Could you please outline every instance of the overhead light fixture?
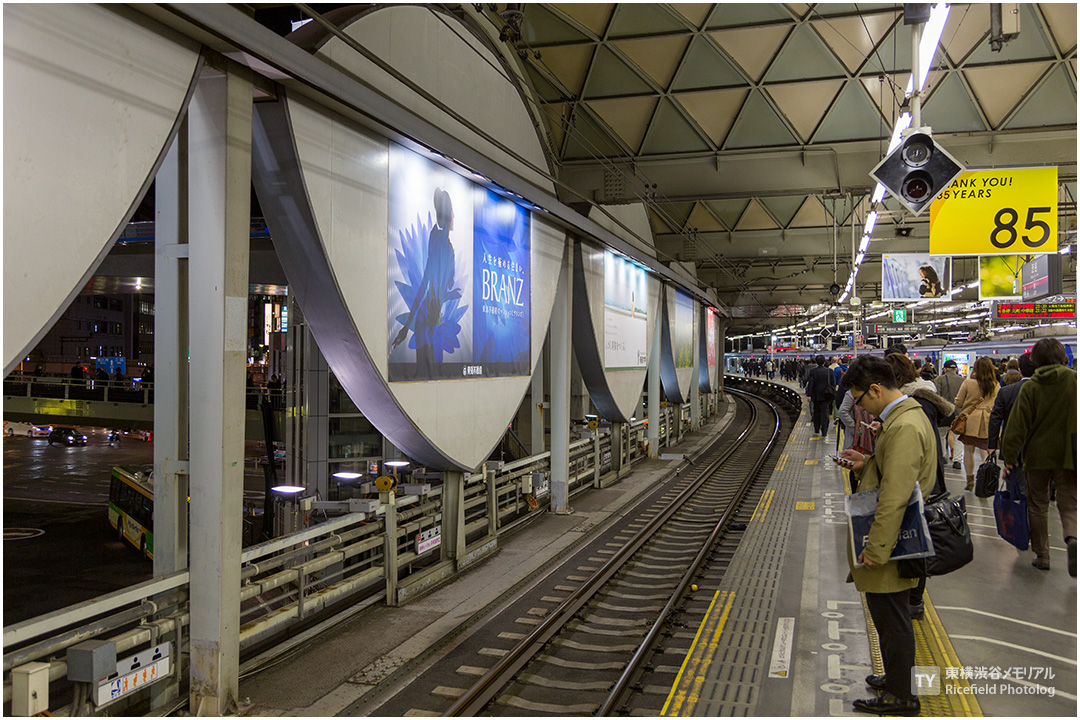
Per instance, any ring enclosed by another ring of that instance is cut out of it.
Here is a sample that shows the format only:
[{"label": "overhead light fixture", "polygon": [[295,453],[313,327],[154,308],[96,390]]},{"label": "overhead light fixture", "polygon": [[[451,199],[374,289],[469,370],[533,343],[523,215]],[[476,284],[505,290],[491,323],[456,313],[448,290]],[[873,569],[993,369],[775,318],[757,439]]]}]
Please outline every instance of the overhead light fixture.
[{"label": "overhead light fixture", "polygon": [[[920,92],[923,88],[949,14],[949,7],[947,3],[936,3],[930,11],[930,16],[923,28],[919,49],[919,62],[920,76],[918,80],[918,88]],[[913,76],[909,80],[906,90],[907,95],[913,95]]]},{"label": "overhead light fixture", "polygon": [[332,474],[332,477],[344,480],[354,480],[362,477],[362,473],[357,472],[345,471],[337,472]]},{"label": "overhead light fixture", "polygon": [[307,489],[303,486],[287,485],[271,486],[272,491],[281,493],[287,495],[294,495],[298,493],[303,492]]},{"label": "overhead light fixture", "polygon": [[859,248],[859,252],[863,253],[867,250],[870,240],[869,235],[864,235],[860,244]]},{"label": "overhead light fixture", "polygon": [[387,460],[384,464],[389,467],[395,467],[395,468],[408,466],[410,463],[409,461],[401,460]]}]

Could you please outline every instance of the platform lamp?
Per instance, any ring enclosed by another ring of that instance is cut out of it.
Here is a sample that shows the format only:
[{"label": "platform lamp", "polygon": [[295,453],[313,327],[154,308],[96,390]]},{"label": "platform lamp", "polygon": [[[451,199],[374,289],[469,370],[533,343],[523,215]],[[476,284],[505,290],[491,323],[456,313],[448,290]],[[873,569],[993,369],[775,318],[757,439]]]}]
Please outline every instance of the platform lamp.
[{"label": "platform lamp", "polygon": [[301,519],[300,506],[301,494],[307,490],[305,486],[283,484],[271,487],[275,504],[274,533],[276,537],[292,534],[303,527]]}]

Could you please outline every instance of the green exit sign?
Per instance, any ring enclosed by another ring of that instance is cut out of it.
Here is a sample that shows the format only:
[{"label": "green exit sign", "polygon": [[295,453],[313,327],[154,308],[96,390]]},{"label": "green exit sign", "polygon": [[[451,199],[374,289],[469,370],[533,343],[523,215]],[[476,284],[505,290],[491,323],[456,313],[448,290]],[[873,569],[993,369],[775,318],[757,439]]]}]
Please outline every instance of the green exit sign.
[{"label": "green exit sign", "polygon": [[895,309],[891,311],[892,321],[894,323],[907,323],[907,309]]}]

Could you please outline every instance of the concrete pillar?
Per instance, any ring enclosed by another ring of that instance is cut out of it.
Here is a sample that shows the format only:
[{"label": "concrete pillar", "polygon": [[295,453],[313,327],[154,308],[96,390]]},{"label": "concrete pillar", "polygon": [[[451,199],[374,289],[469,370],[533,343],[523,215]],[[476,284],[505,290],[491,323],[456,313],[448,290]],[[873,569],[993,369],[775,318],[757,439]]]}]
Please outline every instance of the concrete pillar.
[{"label": "concrete pillar", "polygon": [[691,380],[689,395],[691,422],[691,431],[697,431],[701,424],[701,401],[698,374],[698,366],[697,353],[695,352],[694,368]]},{"label": "concrete pillar", "polygon": [[[659,431],[661,411],[660,384],[661,325],[663,314],[658,307],[657,316],[654,323],[653,337],[651,342],[652,352],[650,359],[647,377],[648,397],[648,426],[647,430],[648,446],[648,456],[654,458],[659,456]],[[665,301],[661,293],[661,304]]]},{"label": "concrete pillar", "polygon": [[330,483],[328,457],[329,417],[329,367],[295,302],[290,304],[287,355],[286,409],[285,417],[286,455],[286,476],[290,483],[318,492],[323,499],[329,499]]},{"label": "concrete pillar", "polygon": [[717,404],[724,398],[724,374],[726,367],[726,331],[730,321],[724,318],[720,318],[718,322],[717,332],[718,354],[718,374],[716,398]]},{"label": "concrete pillar", "polygon": [[545,441],[544,410],[543,406],[544,398],[544,348],[542,347],[537,359],[533,374],[531,388],[531,454],[536,455],[542,453],[546,450]]},{"label": "concrete pillar", "polygon": [[[155,250],[154,455],[155,499],[154,508],[154,576],[163,577],[187,567],[188,541],[188,473],[187,258],[187,127],[183,125],[155,179]],[[181,673],[176,673],[171,679],[154,684],[151,690],[151,708],[161,710],[173,705],[179,696]],[[164,638],[178,646],[176,632]]]},{"label": "concrete pillar", "polygon": [[626,441],[625,436],[628,425],[614,421],[611,425],[611,455],[612,469],[616,477],[619,477],[624,463],[624,454],[626,451]]},{"label": "concrete pillar", "polygon": [[442,542],[442,558],[452,560],[457,564],[464,559],[466,546],[464,473],[455,471],[449,471],[445,473],[443,488],[442,526],[441,530]]},{"label": "concrete pillar", "polygon": [[235,67],[226,74],[204,69],[188,111],[189,144],[190,330],[193,341],[190,353],[190,392],[191,430],[190,709],[195,716],[233,714],[237,711],[239,643],[241,524],[244,461],[250,198],[252,86],[250,75]]},{"label": "concrete pillar", "polygon": [[558,514],[568,514],[572,511],[568,503],[568,483],[570,404],[572,278],[573,252],[566,252],[560,273],[558,288],[553,306],[550,330],[551,416],[551,479],[550,483],[551,499],[551,509]]}]

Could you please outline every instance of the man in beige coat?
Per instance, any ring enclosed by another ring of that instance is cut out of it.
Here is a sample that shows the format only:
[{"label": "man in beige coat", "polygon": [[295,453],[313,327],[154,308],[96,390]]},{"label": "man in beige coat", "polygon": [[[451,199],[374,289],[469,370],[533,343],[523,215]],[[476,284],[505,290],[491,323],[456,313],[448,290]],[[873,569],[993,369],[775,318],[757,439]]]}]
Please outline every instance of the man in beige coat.
[{"label": "man in beige coat", "polygon": [[867,356],[858,358],[845,373],[844,384],[864,410],[881,419],[882,424],[875,439],[874,454],[865,456],[851,449],[841,452],[845,466],[851,468],[859,482],[858,491],[879,489],[878,505],[864,550],[856,561],[848,555],[852,571],[849,578],[864,595],[878,633],[885,672],[884,676],[870,675],[865,680],[871,688],[882,691],[881,696],[854,701],[854,710],[882,715],[918,715],[921,705],[911,691],[911,673],[915,660],[915,643],[908,602],[909,592],[918,581],[899,577],[897,562],[890,559],[908,501],[917,482],[926,498],[931,492],[936,478],[937,450],[935,431],[918,403],[900,392],[891,366],[883,359]]}]

